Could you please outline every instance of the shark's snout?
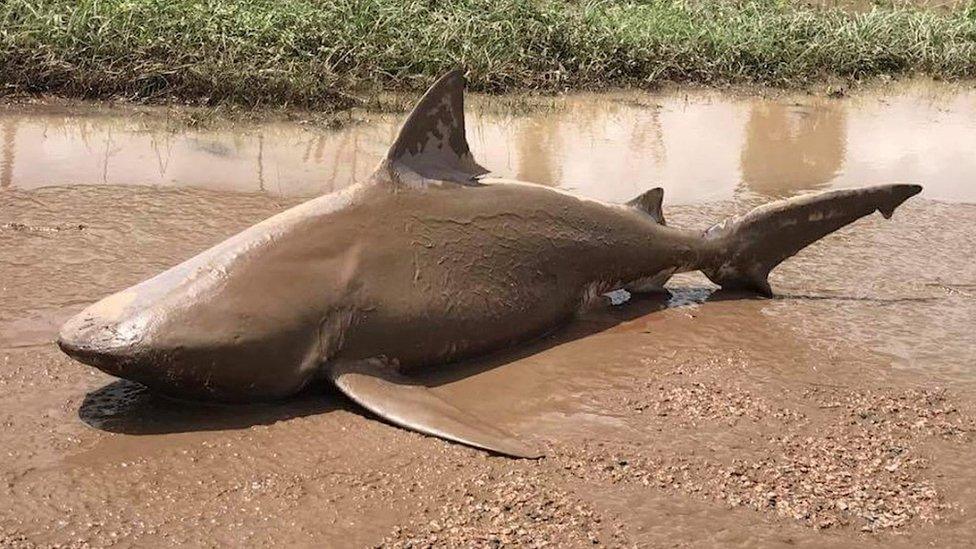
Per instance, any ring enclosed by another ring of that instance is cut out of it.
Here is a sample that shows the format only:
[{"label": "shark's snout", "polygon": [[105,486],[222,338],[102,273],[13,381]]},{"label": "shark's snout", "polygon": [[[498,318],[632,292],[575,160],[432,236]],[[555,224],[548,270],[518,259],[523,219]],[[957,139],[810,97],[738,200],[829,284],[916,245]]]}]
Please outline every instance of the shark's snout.
[{"label": "shark's snout", "polygon": [[136,326],[130,321],[120,321],[116,318],[107,318],[88,308],[69,320],[62,327],[58,335],[57,344],[63,352],[77,361],[97,368],[114,376],[126,377],[126,370],[136,364],[142,335]]},{"label": "shark's snout", "polygon": [[[240,337],[236,317],[224,315],[219,308],[198,309],[147,299],[130,289],[95,303],[67,321],[60,330],[57,342],[62,351],[77,361],[96,368],[110,375],[137,382],[164,394],[190,400],[248,401],[286,396],[299,390],[312,375],[313,369],[302,368],[303,360],[308,353],[308,341],[317,341],[314,334],[285,332],[282,337],[268,337],[261,331],[249,338]],[[271,367],[279,362],[296,365],[293,369],[282,372]]]},{"label": "shark's snout", "polygon": [[57,342],[62,351],[77,361],[97,368],[111,375],[132,379],[139,361],[138,357],[143,355],[149,322],[144,312],[135,307],[137,294],[130,289],[109,296],[89,306],[67,321],[60,329]]}]

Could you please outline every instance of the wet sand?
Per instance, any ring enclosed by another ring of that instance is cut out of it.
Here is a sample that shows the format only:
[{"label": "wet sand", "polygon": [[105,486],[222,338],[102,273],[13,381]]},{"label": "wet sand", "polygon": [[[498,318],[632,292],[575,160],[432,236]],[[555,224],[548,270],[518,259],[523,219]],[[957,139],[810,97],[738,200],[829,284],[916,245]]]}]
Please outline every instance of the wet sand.
[{"label": "wet sand", "polygon": [[900,181],[926,184],[924,195],[905,204],[889,222],[876,215],[825,239],[774,271],[771,282],[779,297],[768,300],[718,292],[697,274],[675,278],[671,298],[641,298],[587,312],[565,329],[524,347],[432,372],[423,379],[445,397],[547,447],[546,459],[512,461],[388,426],[323,386],[285,403],[240,407],[206,406],[172,402],[68,360],[51,343],[58,324],[86,304],[155,273],[308,196],[343,186],[369,169],[391,138],[396,119],[387,115],[337,131],[287,124],[173,131],[164,121],[112,111],[86,117],[20,107],[0,113],[0,479],[0,546],[265,545],[393,546],[522,544],[640,546],[967,546],[976,535],[976,473],[971,469],[976,425],[976,302],[976,163],[976,94],[971,89],[914,84],[840,100],[807,96],[743,97],[706,93],[575,95],[539,111],[504,114],[475,104],[469,132],[476,155],[501,174],[533,179],[609,200],[624,200],[653,185],[664,185],[669,223],[701,227],[771,199],[815,189]]}]

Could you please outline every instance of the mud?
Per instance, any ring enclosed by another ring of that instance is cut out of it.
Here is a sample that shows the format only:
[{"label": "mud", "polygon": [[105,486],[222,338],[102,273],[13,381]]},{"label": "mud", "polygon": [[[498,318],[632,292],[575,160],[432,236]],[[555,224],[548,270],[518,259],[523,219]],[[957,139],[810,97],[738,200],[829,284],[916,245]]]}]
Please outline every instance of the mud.
[{"label": "mud", "polygon": [[[718,292],[699,274],[675,278],[669,299],[639,299],[587,313],[570,326],[535,343],[427,376],[437,393],[545,446],[549,457],[536,462],[508,460],[387,426],[362,412],[329,388],[316,388],[286,403],[242,407],[202,406],[171,401],[68,360],[51,343],[58,324],[86,304],[151,275],[310,195],[346,185],[345,173],[369,172],[392,138],[393,121],[379,120],[335,132],[289,125],[206,129],[210,142],[229,144],[226,158],[192,146],[197,130],[173,133],[162,120],[127,121],[123,112],[53,119],[44,109],[0,114],[0,297],[0,545],[24,546],[273,544],[334,546],[454,544],[741,546],[967,545],[975,534],[976,473],[971,470],[974,425],[976,250],[976,186],[971,143],[976,141],[976,96],[971,89],[913,84],[847,99],[725,97],[709,93],[588,95],[559,99],[563,106],[526,115],[471,114],[468,135],[476,158],[506,175],[555,183],[598,198],[622,200],[663,183],[669,224],[695,227],[802,190],[902,181],[926,184],[926,193],[902,206],[891,221],[871,217],[818,243],[774,271],[771,282],[780,296],[766,301]],[[146,155],[154,143],[169,143],[166,156]]]}]

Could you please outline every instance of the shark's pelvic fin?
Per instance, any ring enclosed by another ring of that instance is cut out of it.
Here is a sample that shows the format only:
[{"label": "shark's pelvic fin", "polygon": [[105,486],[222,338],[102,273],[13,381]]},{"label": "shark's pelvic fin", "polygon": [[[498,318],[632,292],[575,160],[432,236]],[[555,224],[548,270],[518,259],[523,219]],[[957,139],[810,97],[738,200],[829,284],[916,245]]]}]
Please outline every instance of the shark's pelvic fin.
[{"label": "shark's pelvic fin", "polygon": [[462,71],[455,70],[444,75],[431,86],[409,115],[398,136],[374,176],[409,186],[422,186],[432,181],[448,181],[471,185],[477,184],[476,177],[489,172],[474,160],[465,136],[464,99],[465,80]]},{"label": "shark's pelvic fin", "polygon": [[666,225],[666,221],[663,212],[662,206],[664,191],[662,188],[658,187],[645,192],[633,199],[627,202],[627,205],[644,212],[654,219],[659,225]]},{"label": "shark's pelvic fin", "polygon": [[745,214],[709,228],[704,234],[708,252],[701,270],[711,280],[723,288],[754,291],[767,296],[773,294],[767,279],[769,272],[783,261],[819,239],[877,210],[887,219],[899,205],[922,190],[920,185],[895,184],[826,192],[795,197],[761,206]]},{"label": "shark's pelvic fin", "polygon": [[419,432],[508,456],[532,459],[542,457],[542,452],[528,445],[509,433],[488,424],[471,414],[463,411],[441,399],[425,386],[416,384],[382,363],[378,358],[373,360],[341,361],[330,366],[329,374],[336,386],[349,398],[378,416],[396,425]]}]

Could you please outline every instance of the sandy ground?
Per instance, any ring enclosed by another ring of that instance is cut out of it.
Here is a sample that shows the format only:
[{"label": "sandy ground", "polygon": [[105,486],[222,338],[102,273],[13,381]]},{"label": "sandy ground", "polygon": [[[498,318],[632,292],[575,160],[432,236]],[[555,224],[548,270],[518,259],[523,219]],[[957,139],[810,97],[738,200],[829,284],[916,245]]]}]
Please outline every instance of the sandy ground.
[{"label": "sandy ground", "polygon": [[[290,204],[263,195],[90,186],[0,192],[0,276],[3,300],[0,304],[0,546],[25,547],[277,545],[282,546],[660,546],[965,546],[976,535],[974,453],[973,342],[976,240],[968,230],[976,221],[976,206],[912,200],[886,223],[878,215],[830,237],[779,269],[772,280],[781,297],[766,301],[717,293],[699,276],[676,279],[672,298],[634,299],[624,305],[596,309],[545,340],[495,356],[431,373],[427,381],[442,395],[547,448],[547,457],[538,461],[510,460],[392,427],[361,411],[326,386],[284,403],[241,407],[204,406],[169,401],[74,362],[60,354],[50,339],[59,322],[86,303],[152,274]],[[740,200],[676,207],[667,212],[674,225],[699,225],[763,201],[749,196]]]}]

